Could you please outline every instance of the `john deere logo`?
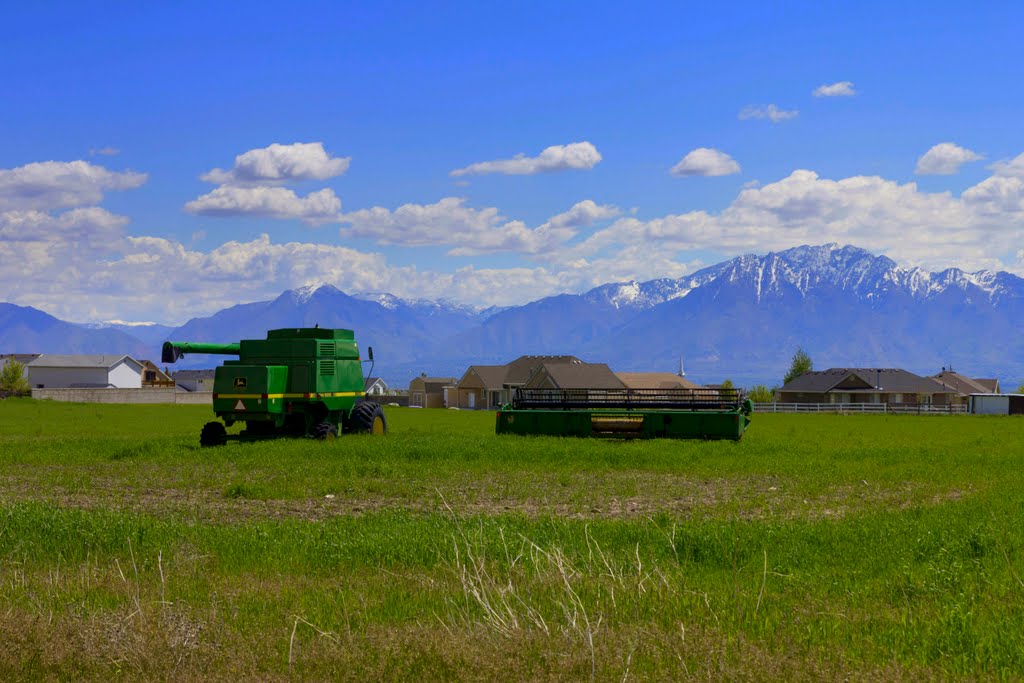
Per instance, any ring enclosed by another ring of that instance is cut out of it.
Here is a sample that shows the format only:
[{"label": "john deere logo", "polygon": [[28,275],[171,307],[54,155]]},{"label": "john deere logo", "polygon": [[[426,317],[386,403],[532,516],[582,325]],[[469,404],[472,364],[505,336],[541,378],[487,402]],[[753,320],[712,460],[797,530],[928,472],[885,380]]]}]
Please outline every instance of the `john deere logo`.
[{"label": "john deere logo", "polygon": [[243,377],[238,377],[234,379],[234,389],[245,389],[247,385],[247,379]]}]

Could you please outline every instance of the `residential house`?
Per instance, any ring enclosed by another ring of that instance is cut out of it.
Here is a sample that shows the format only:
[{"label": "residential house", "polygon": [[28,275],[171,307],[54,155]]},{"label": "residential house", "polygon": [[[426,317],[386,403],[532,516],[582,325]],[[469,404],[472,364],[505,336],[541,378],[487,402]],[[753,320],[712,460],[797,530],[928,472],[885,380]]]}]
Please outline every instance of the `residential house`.
[{"label": "residential house", "polygon": [[141,388],[143,368],[141,363],[126,355],[73,355],[43,354],[28,364],[28,380],[31,388]]},{"label": "residential house", "polygon": [[469,367],[450,393],[450,399],[458,408],[473,409],[496,409],[509,401],[508,391],[504,386],[505,379],[509,368],[504,365],[474,365]]},{"label": "residential house", "polygon": [[701,388],[699,385],[678,374],[667,372],[616,372],[615,374],[626,388],[631,389],[688,389]]},{"label": "residential house", "polygon": [[388,393],[388,387],[384,381],[378,377],[367,377],[364,381],[364,390],[367,396],[382,396]]},{"label": "residential house", "polygon": [[496,409],[507,403],[511,402],[515,389],[524,386],[536,369],[543,364],[583,363],[577,357],[569,355],[523,355],[504,365],[471,365],[449,393],[451,405],[466,409]]},{"label": "residential house", "polygon": [[966,404],[971,394],[1000,394],[999,379],[976,379],[967,377],[950,369],[943,368],[943,371],[930,377],[934,380],[956,392],[954,402]]},{"label": "residential house", "polygon": [[456,381],[454,377],[429,377],[421,376],[413,379],[409,386],[409,407],[443,408],[448,406],[448,390],[455,385]]},{"label": "residential house", "polygon": [[914,405],[928,404],[947,405],[955,401],[956,391],[930,378],[925,378],[901,369],[887,368],[831,368],[827,370],[807,372],[793,379],[777,391],[778,401],[786,403],[876,403]]},{"label": "residential house", "polygon": [[215,373],[215,369],[201,369],[199,370],[180,370],[170,373],[171,378],[175,381],[177,387],[190,392],[212,392],[214,383]]},{"label": "residential house", "polygon": [[175,381],[150,360],[139,360],[143,367],[142,376],[142,387],[166,387],[171,388],[175,387]]}]

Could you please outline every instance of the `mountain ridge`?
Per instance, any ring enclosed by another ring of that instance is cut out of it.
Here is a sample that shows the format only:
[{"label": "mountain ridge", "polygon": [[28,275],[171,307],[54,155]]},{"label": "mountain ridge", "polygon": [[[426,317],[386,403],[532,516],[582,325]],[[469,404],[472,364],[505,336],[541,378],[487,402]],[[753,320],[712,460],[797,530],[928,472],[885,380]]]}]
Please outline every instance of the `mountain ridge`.
[{"label": "mountain ridge", "polygon": [[[573,354],[623,370],[675,370],[682,355],[689,372],[704,381],[767,382],[782,375],[796,346],[803,346],[823,366],[886,366],[930,373],[952,362],[978,375],[1024,378],[1024,334],[1024,279],[1007,272],[945,270],[934,272],[907,266],[855,246],[834,244],[805,245],[763,255],[744,254],[681,277],[606,283],[577,294],[558,294],[515,306],[480,309],[444,301],[408,300],[386,293],[347,293],[325,283],[287,290],[272,300],[239,304],[187,322],[166,336],[181,340],[220,342],[263,336],[268,328],[314,325],[353,328],[361,345],[377,347],[378,373],[401,386],[421,372],[459,376],[469,364],[503,363],[523,354]],[[190,363],[211,365],[210,359],[192,358]],[[122,323],[117,331],[132,331]]]}]

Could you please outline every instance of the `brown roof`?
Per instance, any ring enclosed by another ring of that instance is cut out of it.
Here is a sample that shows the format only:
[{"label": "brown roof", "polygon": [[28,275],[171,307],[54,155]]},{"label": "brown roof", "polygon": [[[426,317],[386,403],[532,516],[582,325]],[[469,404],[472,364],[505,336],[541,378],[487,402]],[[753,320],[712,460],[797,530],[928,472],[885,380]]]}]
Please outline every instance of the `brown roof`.
[{"label": "brown roof", "polygon": [[[994,387],[982,384],[981,381],[969,378],[954,371],[947,370],[930,377],[934,380],[962,395],[966,395],[974,393],[990,393],[994,391]],[[998,380],[986,380],[988,381],[998,383]]]},{"label": "brown roof", "polygon": [[[890,393],[918,393],[922,394],[955,393],[955,390],[949,388],[932,379],[922,377],[901,369],[887,368],[831,368],[827,370],[807,372],[793,379],[779,390],[781,392],[826,393],[834,389],[838,391],[853,393],[874,393],[879,391]],[[839,383],[844,383],[844,387],[838,387]]]},{"label": "brown roof", "polygon": [[530,380],[531,384],[543,374],[547,375],[558,389],[620,389],[625,388],[623,384],[615,374],[606,364],[578,363],[555,363],[550,365],[545,363],[536,369]]},{"label": "brown roof", "polygon": [[536,369],[542,364],[551,365],[571,363],[583,363],[579,358],[569,355],[524,355],[506,364],[507,373],[504,379],[504,384],[517,385],[525,384]]},{"label": "brown roof", "polygon": [[421,381],[424,383],[424,391],[439,391],[445,387],[454,385],[456,383],[456,379],[452,377],[417,377],[410,381],[410,389],[412,385],[412,382]]},{"label": "brown roof", "polygon": [[698,388],[697,384],[685,378],[673,373],[667,372],[616,372],[615,374],[626,387],[632,389],[649,389]]},{"label": "brown roof", "polygon": [[975,378],[974,381],[986,389],[985,393],[1000,393],[1000,385],[998,379],[988,378]]},{"label": "brown roof", "polygon": [[507,372],[507,366],[501,365],[492,366],[488,365],[475,365],[468,368],[467,374],[471,372],[475,374],[484,385],[487,390],[500,390],[505,380]]}]

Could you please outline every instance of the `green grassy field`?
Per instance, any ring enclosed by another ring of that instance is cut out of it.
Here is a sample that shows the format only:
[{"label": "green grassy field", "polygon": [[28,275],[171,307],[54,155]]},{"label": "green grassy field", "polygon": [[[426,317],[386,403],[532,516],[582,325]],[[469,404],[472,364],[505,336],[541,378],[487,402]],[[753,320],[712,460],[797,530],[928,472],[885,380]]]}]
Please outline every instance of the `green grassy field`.
[{"label": "green grassy field", "polygon": [[657,441],[625,442],[494,436],[492,413],[389,409],[390,435],[343,437],[333,443],[278,441],[199,450],[198,430],[211,416],[206,407],[78,405],[8,399],[0,405],[0,680],[161,679],[497,680],[1022,678],[1024,669],[1024,420],[1016,418],[886,416],[758,415],[742,442]]}]

